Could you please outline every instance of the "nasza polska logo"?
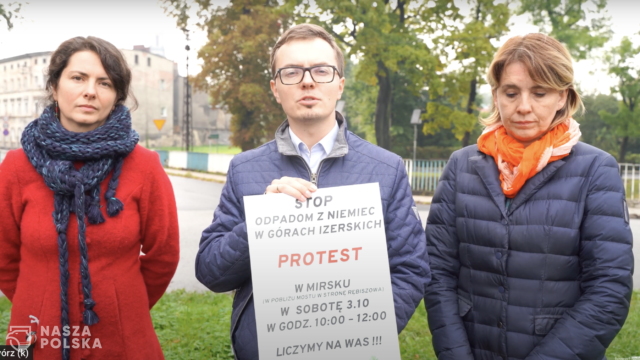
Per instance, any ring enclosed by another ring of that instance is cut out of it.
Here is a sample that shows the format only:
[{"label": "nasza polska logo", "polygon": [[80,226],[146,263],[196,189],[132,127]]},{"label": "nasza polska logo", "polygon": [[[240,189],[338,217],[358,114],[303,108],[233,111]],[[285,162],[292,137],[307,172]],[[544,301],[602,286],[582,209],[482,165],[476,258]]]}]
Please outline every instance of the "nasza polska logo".
[{"label": "nasza polska logo", "polygon": [[56,349],[61,347],[75,349],[89,349],[102,348],[101,343],[99,338],[91,338],[91,332],[88,326],[65,326],[61,328],[58,326],[40,326],[40,341],[39,347],[43,349],[46,345]]}]

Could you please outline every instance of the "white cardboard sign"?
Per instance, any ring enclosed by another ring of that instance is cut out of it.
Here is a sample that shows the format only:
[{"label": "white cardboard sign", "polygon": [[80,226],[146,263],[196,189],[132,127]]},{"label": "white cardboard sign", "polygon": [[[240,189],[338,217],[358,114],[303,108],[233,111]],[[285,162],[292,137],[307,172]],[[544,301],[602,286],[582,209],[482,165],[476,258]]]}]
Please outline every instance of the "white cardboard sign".
[{"label": "white cardboard sign", "polygon": [[400,356],[382,208],[378,183],[318,189],[304,204],[285,194],[249,196],[244,198],[250,255],[260,359],[325,359],[400,360]]}]

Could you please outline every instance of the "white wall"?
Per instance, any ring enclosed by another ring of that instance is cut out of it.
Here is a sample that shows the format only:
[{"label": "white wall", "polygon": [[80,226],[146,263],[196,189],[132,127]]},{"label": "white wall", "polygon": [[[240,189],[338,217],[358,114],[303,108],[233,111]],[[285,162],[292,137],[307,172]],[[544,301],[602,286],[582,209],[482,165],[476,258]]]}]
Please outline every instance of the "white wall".
[{"label": "white wall", "polygon": [[168,167],[172,168],[185,169],[187,168],[187,152],[181,151],[170,151],[168,154]]},{"label": "white wall", "polygon": [[209,154],[208,161],[208,172],[210,172],[226,174],[228,170],[231,161],[234,155],[226,154]]}]

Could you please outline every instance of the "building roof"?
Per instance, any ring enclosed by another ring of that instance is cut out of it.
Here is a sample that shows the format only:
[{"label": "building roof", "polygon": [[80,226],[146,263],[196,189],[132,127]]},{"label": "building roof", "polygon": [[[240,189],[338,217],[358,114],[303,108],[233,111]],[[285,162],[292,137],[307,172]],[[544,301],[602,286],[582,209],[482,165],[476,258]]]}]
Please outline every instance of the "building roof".
[{"label": "building roof", "polygon": [[[47,56],[52,54],[52,51],[44,51],[42,52],[37,52],[24,54],[4,59],[0,59],[0,64],[14,61],[42,56]],[[166,59],[163,55],[151,52],[152,48],[150,47],[145,47],[141,45],[137,45],[132,49],[118,49],[121,50],[136,51],[140,51]]]},{"label": "building roof", "polygon": [[143,45],[134,45],[133,49],[120,49],[122,52],[122,50],[131,51],[138,51],[157,56],[164,59],[171,60],[166,58],[163,54],[158,53],[158,51],[160,51],[164,52],[164,48],[162,47],[146,47]]},{"label": "building roof", "polygon": [[45,55],[49,55],[53,52],[49,51],[43,51],[45,52],[41,52],[29,53],[20,55],[8,58],[2,59],[0,59],[0,63],[4,63],[13,61],[18,60],[30,58],[37,57]]}]

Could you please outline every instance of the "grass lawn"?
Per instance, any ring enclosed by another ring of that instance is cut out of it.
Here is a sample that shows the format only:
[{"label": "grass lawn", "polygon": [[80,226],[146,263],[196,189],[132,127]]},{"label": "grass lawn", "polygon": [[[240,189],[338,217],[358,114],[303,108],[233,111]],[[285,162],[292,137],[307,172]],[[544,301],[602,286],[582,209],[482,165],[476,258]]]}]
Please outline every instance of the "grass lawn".
[{"label": "grass lawn", "polygon": [[[234,155],[240,153],[242,150],[238,147],[229,146],[225,145],[216,145],[214,144],[210,146],[208,145],[201,146],[197,146],[193,147],[193,152],[204,153],[209,153],[216,154],[214,153],[225,154],[229,154]],[[152,150],[178,151],[184,151],[184,149],[180,147],[161,147]]]},{"label": "grass lawn", "polygon": [[0,344],[5,344],[4,339],[6,339],[6,335],[10,319],[11,309],[11,302],[4,296],[0,296]]},{"label": "grass lawn", "polygon": [[[181,291],[174,291],[165,295],[152,311],[154,326],[167,360],[190,359],[194,360],[215,359],[233,359],[230,348],[229,329],[232,297],[228,295],[208,293],[192,293]],[[436,360],[431,344],[431,337],[423,304],[421,304],[405,329],[399,336],[401,355],[403,360],[425,359]],[[640,292],[636,291],[633,295],[630,313],[623,328],[607,351],[607,358],[612,359],[640,356]],[[10,315],[11,303],[4,297],[0,297],[0,339],[5,337]]]}]

